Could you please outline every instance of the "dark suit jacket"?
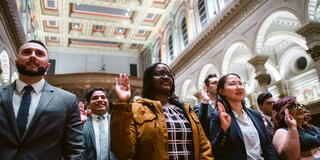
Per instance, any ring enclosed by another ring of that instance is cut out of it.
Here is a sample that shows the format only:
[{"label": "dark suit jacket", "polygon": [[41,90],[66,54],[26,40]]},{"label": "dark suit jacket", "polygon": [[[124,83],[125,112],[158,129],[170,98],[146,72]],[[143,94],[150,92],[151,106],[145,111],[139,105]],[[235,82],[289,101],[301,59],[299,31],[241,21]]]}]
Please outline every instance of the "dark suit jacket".
[{"label": "dark suit jacket", "polygon": [[273,126],[271,122],[265,118],[266,122],[268,123],[268,127],[266,129],[267,133],[269,136],[272,142],[273,138],[273,129],[272,131],[273,127]]},{"label": "dark suit jacket", "polygon": [[[213,139],[211,142],[213,153],[215,159],[240,160],[246,160],[247,156],[242,134],[241,130],[232,111],[228,113],[231,117],[231,124],[226,134],[222,129],[219,116],[219,112],[215,112],[212,116],[211,127],[210,132]],[[269,136],[267,132],[260,113],[246,108],[244,109],[252,121],[259,134],[260,142],[262,150],[262,156],[266,160],[274,160],[278,159],[277,155]]]},{"label": "dark suit jacket", "polygon": [[[96,146],[95,140],[95,136],[92,117],[90,115],[87,119],[86,123],[84,124],[83,133],[84,131],[85,145],[85,159],[88,160],[95,160],[97,159]],[[110,145],[111,146],[109,143],[109,149],[108,148],[109,154],[108,152],[109,158],[108,156],[109,160],[116,160],[115,156],[112,153],[110,149]],[[107,119],[108,121],[109,127],[108,125],[108,130],[110,130],[110,114]],[[110,133],[109,135],[109,141],[110,143]]]},{"label": "dark suit jacket", "polygon": [[206,135],[209,140],[210,141],[211,141],[210,134],[210,128],[211,114],[213,114],[216,110],[217,109],[213,109],[211,105],[209,103],[205,104],[204,103],[200,103],[193,108],[204,130]]},{"label": "dark suit jacket", "polygon": [[76,96],[66,91],[52,86],[46,82],[35,113],[23,137],[20,137],[13,108],[12,97],[15,86],[15,82],[8,86],[0,87],[0,138],[1,136],[0,145],[0,159],[15,159],[13,160],[28,159],[40,160],[47,159],[61,159],[62,157],[65,159],[83,159],[84,145],[84,141],[81,124],[80,113]]}]

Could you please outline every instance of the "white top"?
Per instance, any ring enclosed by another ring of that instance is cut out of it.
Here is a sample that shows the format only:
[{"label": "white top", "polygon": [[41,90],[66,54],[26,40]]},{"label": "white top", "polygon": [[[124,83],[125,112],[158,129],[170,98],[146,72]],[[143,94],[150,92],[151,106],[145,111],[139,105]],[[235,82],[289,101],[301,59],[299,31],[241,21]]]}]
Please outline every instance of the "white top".
[{"label": "white top", "polygon": [[264,115],[263,113],[264,118],[269,121],[272,125],[272,126],[270,126],[272,129],[273,125],[274,125],[272,121],[270,120],[273,118],[267,115]]},{"label": "white top", "polygon": [[[100,143],[99,138],[100,140],[99,133],[99,124],[100,120],[97,118],[100,116],[93,114],[91,114],[93,122],[94,131],[95,135],[96,150],[97,156],[97,160],[100,160]],[[104,121],[105,125],[105,133],[109,134],[108,130],[107,127],[108,129],[107,113],[104,115],[102,115],[106,118],[102,119]],[[108,134],[106,137],[108,138]],[[108,139],[107,142],[109,141]]]},{"label": "white top", "polygon": [[215,104],[216,106],[216,101],[209,100],[209,102],[208,102],[212,107],[214,110],[216,108]]},{"label": "white top", "polygon": [[[44,87],[45,81],[46,80],[42,79],[40,81],[33,84],[32,85],[32,86],[34,90],[31,91],[31,103],[29,108],[29,112],[27,121],[27,125],[26,127],[28,128],[31,121],[34,115],[40,99]],[[15,117],[17,118],[18,113],[23,95],[25,91],[24,88],[27,84],[18,79],[16,81],[15,91],[14,89],[12,100]]]},{"label": "white top", "polygon": [[240,128],[242,133],[246,151],[247,153],[247,159],[250,160],[262,160],[265,158],[261,157],[262,151],[259,135],[252,121],[248,115],[243,109],[242,111],[244,119],[244,120],[239,119],[239,118],[236,112],[232,111],[235,116],[238,124]]}]

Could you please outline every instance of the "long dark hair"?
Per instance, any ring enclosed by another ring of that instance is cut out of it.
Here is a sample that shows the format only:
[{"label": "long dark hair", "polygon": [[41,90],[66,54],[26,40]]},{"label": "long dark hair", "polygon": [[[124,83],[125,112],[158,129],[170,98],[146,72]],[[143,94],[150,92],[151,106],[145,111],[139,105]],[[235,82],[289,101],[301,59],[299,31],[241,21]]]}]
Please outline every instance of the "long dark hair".
[{"label": "long dark hair", "polygon": [[[163,63],[155,63],[147,67],[147,68],[144,73],[143,82],[143,87],[142,96],[143,98],[147,98],[153,100],[155,100],[154,95],[155,94],[153,76],[154,76],[156,67],[160,64],[167,66],[167,67],[171,73],[173,73],[171,70],[168,65],[167,65]],[[178,100],[178,98],[175,94],[175,89],[174,74],[172,74],[171,78],[172,78],[173,83],[170,91],[168,97],[169,102],[174,105],[179,106],[180,104]]]},{"label": "long dark hair", "polygon": [[282,98],[278,100],[273,104],[273,108],[276,112],[276,113],[273,118],[274,127],[273,128],[273,134],[274,134],[276,130],[280,128],[287,127],[285,120],[285,109],[286,109],[292,105],[295,105],[296,98],[291,96],[287,96],[287,97]]},{"label": "long dark hair", "polygon": [[[227,100],[226,101],[226,97],[220,94],[219,91],[220,89],[224,89],[224,85],[226,81],[226,80],[229,76],[234,75],[236,76],[241,80],[240,76],[234,73],[230,73],[223,75],[219,80],[217,86],[217,103],[218,101],[223,104],[227,113],[230,113],[231,111],[231,107]],[[241,103],[242,103],[243,110],[244,109],[246,108],[245,104],[245,100],[243,99]],[[217,107],[217,104],[216,105]]]}]

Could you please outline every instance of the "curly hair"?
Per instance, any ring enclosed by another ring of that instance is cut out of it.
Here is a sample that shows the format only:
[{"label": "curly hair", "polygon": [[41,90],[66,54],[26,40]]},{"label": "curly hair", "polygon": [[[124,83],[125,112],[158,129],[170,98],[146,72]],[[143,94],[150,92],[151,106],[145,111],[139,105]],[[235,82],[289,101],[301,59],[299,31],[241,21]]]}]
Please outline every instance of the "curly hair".
[{"label": "curly hair", "polygon": [[291,96],[287,96],[287,97],[282,98],[276,101],[273,105],[273,109],[276,110],[276,113],[273,118],[274,127],[273,128],[273,134],[274,134],[276,130],[283,127],[287,127],[285,120],[285,109],[286,109],[292,105],[295,104],[296,98]]}]

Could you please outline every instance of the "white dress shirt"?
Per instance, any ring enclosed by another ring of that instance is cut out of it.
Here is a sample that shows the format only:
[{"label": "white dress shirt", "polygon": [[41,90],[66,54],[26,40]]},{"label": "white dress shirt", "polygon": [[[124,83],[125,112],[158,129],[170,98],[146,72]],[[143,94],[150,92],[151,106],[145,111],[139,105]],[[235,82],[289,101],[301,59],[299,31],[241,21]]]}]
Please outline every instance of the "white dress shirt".
[{"label": "white dress shirt", "polygon": [[[94,131],[95,135],[96,150],[97,156],[97,160],[100,160],[100,144],[99,137],[100,139],[99,134],[99,124],[100,120],[98,118],[99,116],[95,114],[91,114],[93,122]],[[109,134],[108,129],[107,113],[108,114],[107,112],[105,115],[102,115],[106,118],[102,119],[104,121],[105,125],[105,133]],[[109,136],[107,135],[106,137],[108,138]],[[109,141],[108,139],[107,142]]]},{"label": "white dress shirt", "polygon": [[[39,102],[40,98],[42,94],[42,91],[44,87],[45,81],[46,80],[42,79],[40,81],[33,84],[32,85],[33,89],[31,92],[31,103],[29,108],[29,112],[27,121],[27,125],[26,127],[28,128],[31,121],[34,115]],[[16,119],[17,117],[23,95],[25,91],[24,88],[27,84],[18,79],[16,81],[15,91],[14,89],[12,100],[15,117]]]},{"label": "white dress shirt", "polygon": [[247,153],[247,159],[250,160],[261,160],[265,159],[261,156],[262,152],[259,135],[251,119],[248,115],[244,110],[242,110],[243,116],[244,119],[242,120],[238,117],[237,113],[233,111],[233,113],[235,116],[242,133],[246,151]]}]

